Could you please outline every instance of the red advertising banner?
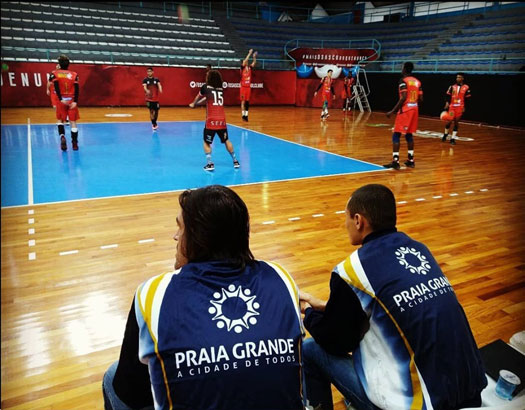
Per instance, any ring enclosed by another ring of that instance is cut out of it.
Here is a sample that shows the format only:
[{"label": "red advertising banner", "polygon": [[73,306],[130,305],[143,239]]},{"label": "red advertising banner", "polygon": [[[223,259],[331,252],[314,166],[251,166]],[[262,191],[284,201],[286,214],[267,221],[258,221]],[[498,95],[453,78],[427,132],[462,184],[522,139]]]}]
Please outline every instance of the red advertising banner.
[{"label": "red advertising banner", "polygon": [[[80,87],[79,106],[134,106],[146,104],[142,82],[146,75],[146,66],[136,66],[71,64],[70,69],[79,75]],[[26,107],[51,106],[50,98],[45,94],[48,75],[55,67],[56,63],[7,62],[7,69],[1,72],[1,107]],[[154,67],[154,76],[160,79],[163,89],[159,99],[161,106],[183,106],[192,102],[205,80],[205,68]],[[296,80],[296,71],[271,71],[254,69],[252,77],[252,91],[250,101],[251,105],[291,105],[295,104]],[[225,105],[240,105],[239,93],[240,70],[230,69],[220,69],[223,79]]]},{"label": "red advertising banner", "polygon": [[348,49],[326,48],[306,48],[300,47],[289,52],[290,56],[296,60],[296,65],[299,66],[303,64],[311,66],[312,65],[323,65],[332,64],[341,67],[350,67],[355,65],[362,60],[372,61],[377,60],[378,56],[375,49]]}]

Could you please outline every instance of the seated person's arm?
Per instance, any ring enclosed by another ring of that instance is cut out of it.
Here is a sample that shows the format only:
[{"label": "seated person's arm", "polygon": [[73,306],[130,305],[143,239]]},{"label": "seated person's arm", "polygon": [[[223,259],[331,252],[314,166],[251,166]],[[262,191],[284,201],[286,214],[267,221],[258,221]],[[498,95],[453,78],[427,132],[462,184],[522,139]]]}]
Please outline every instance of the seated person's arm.
[{"label": "seated person's arm", "polygon": [[330,297],[325,306],[323,312],[321,303],[315,302],[319,300],[314,297],[314,306],[306,309],[305,313],[304,322],[305,326],[317,343],[330,353],[334,354],[343,355],[354,350],[357,346],[369,327],[368,317],[361,307],[359,300],[356,295],[347,283],[337,273],[332,273],[330,284]]},{"label": "seated person's arm", "polygon": [[153,405],[153,400],[151,392],[151,385],[148,366],[139,361],[139,329],[135,312],[135,302],[133,301],[128,317],[118,365],[113,382],[113,386],[116,394],[124,403],[133,408],[141,408]]}]

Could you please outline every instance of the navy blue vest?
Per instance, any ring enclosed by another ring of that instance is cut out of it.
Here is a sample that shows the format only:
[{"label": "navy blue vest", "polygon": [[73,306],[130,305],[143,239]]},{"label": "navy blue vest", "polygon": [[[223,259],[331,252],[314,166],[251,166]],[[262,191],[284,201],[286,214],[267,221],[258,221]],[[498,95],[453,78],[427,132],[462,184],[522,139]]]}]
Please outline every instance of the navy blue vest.
[{"label": "navy blue vest", "polygon": [[237,271],[224,262],[190,263],[177,271],[152,278],[139,287],[136,297],[136,309],[140,332],[139,356],[149,367],[156,408],[169,409],[302,409],[301,384],[300,347],[303,333],[296,285],[288,273],[276,264],[257,261],[253,265]]}]

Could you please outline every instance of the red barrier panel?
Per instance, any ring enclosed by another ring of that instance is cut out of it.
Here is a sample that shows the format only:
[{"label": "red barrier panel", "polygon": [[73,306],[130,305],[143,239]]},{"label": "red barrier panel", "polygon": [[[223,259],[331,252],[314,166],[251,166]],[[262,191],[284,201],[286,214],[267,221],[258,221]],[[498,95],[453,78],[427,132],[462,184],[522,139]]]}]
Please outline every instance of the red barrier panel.
[{"label": "red barrier panel", "polygon": [[[135,106],[145,104],[142,81],[146,76],[146,66],[95,65],[83,64],[71,64],[70,69],[78,73],[80,82],[79,106]],[[8,69],[1,72],[1,107],[23,107],[50,106],[51,102],[46,93],[47,74],[55,68],[56,63],[7,62]],[[183,106],[189,104],[198,92],[205,79],[205,69],[169,67],[154,67],[154,76],[160,79],[164,92],[160,96],[160,106]],[[251,105],[291,105],[295,104],[296,71],[271,71],[254,69],[252,81]],[[225,105],[240,105],[239,90],[240,70],[230,69],[220,69],[223,78],[225,91]]]}]

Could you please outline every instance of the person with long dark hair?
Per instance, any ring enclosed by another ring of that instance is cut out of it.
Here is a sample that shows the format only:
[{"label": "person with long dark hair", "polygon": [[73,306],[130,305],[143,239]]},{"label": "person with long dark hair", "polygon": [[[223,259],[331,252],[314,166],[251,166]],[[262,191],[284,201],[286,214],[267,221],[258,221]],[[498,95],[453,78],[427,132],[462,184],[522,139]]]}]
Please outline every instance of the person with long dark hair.
[{"label": "person with long dark hair", "polygon": [[201,87],[200,91],[189,106],[193,109],[199,100],[204,97],[206,100],[206,122],[203,134],[203,146],[206,157],[207,163],[204,167],[204,171],[213,171],[215,167],[211,157],[213,140],[216,133],[232,157],[234,168],[239,168],[240,164],[236,157],[234,148],[228,136],[224,107],[224,95],[222,85],[222,78],[219,72],[215,70],[211,70],[207,72],[206,83]]},{"label": "person with long dark hair", "polygon": [[177,230],[174,236],[177,246],[174,271],[151,278],[138,287],[129,315],[119,360],[110,367],[104,376],[103,389],[106,409],[152,408],[159,409],[303,409],[302,386],[301,345],[304,332],[301,320],[298,289],[288,272],[278,264],[255,260],[249,246],[249,216],[247,206],[234,191],[224,186],[215,185],[183,192],[179,197],[180,211],[176,218]]}]

